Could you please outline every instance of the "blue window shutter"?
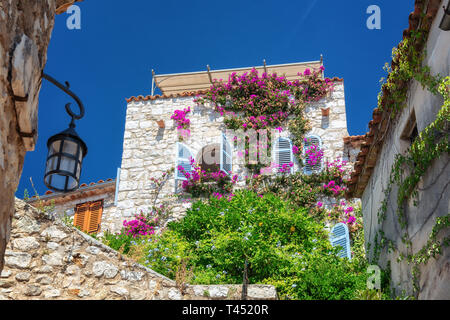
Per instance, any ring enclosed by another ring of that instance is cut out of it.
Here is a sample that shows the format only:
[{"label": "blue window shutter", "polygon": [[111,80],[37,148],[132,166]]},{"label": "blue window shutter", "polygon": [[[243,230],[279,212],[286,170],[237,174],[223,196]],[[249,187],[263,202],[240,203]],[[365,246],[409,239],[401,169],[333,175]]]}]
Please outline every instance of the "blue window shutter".
[{"label": "blue window shutter", "polygon": [[306,157],[306,149],[312,145],[316,145],[318,148],[318,150],[322,150],[322,142],[319,136],[308,136],[307,139],[308,140],[305,144],[303,149],[304,161],[303,159],[304,167],[304,173],[307,174],[317,173],[321,171],[322,169],[322,161],[312,166],[308,163],[309,157]]},{"label": "blue window shutter", "polygon": [[350,261],[351,259],[351,253],[350,246],[349,231],[347,225],[343,223],[339,223],[334,226],[331,231],[330,236],[330,242],[333,247],[339,246],[343,249],[338,253],[339,257],[343,258],[347,257]]},{"label": "blue window shutter", "polygon": [[[279,138],[276,143],[275,146],[275,153],[274,151],[275,157],[275,163],[279,165],[279,167],[278,171],[281,169],[282,165],[291,163],[293,160],[292,142],[287,138]],[[294,168],[290,168],[290,173],[292,173]]]},{"label": "blue window shutter", "polygon": [[177,142],[177,155],[176,160],[175,175],[175,179],[178,180],[188,180],[185,176],[182,171],[178,170],[178,166],[182,166],[186,172],[191,172],[193,168],[192,169],[191,162],[191,158],[193,158],[192,154],[189,150],[184,144]]},{"label": "blue window shutter", "polygon": [[231,175],[232,169],[232,150],[231,145],[228,141],[226,136],[223,132],[221,141],[220,160],[220,170],[224,172],[228,175]]}]

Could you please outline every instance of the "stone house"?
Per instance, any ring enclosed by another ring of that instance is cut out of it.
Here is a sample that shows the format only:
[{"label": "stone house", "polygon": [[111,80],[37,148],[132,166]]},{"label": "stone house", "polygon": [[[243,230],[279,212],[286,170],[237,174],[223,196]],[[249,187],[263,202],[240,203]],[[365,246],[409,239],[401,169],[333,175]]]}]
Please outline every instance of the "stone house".
[{"label": "stone house", "polygon": [[[443,104],[443,96],[432,93],[415,79],[407,85],[406,105],[395,118],[387,107],[384,112],[374,109],[373,120],[369,123],[370,131],[366,136],[358,156],[351,182],[349,196],[361,198],[364,217],[364,225],[366,248],[370,259],[381,267],[386,269],[390,265],[392,285],[397,294],[414,295],[414,282],[417,282],[416,296],[420,299],[450,299],[450,248],[441,243],[450,233],[448,227],[437,234],[437,239],[442,245],[440,253],[423,264],[412,261],[407,258],[420,254],[430,240],[430,236],[438,218],[449,214],[450,185],[449,155],[445,152],[431,162],[414,189],[418,193],[403,203],[403,208],[398,206],[399,185],[390,183],[392,169],[398,155],[408,154],[411,146],[419,133],[424,131],[434,121]],[[417,49],[425,54],[423,65],[429,67],[432,75],[440,75],[444,77],[450,75],[450,32],[440,28],[445,13],[442,7],[449,7],[448,1],[416,1],[416,10],[409,16],[409,28],[404,33],[404,39],[411,39],[412,31],[423,30],[429,33],[426,43]],[[448,121],[446,134],[436,135],[434,143],[448,139]],[[391,99],[392,93],[384,92],[383,99]],[[404,218],[404,226],[399,220],[399,209]],[[412,170],[407,169],[402,179],[411,174]]]},{"label": "stone house", "polygon": [[[245,166],[237,160],[237,146],[232,145],[225,135],[224,118],[209,105],[198,104],[193,100],[210,87],[213,79],[228,79],[228,75],[234,72],[240,74],[251,71],[251,68],[212,71],[154,76],[154,83],[162,91],[161,95],[140,96],[127,99],[128,103],[124,136],[122,162],[116,181],[105,185],[101,184],[83,188],[67,195],[55,194],[46,195],[40,198],[47,206],[54,200],[56,212],[60,214],[72,214],[84,205],[102,200],[104,204],[100,220],[100,232],[107,230],[119,232],[123,222],[141,211],[146,212],[154,205],[169,203],[173,214],[169,219],[180,219],[190,205],[190,199],[176,196],[180,191],[180,185],[183,175],[176,171],[167,178],[161,189],[156,200],[155,185],[150,178],[160,178],[164,172],[180,165],[186,165],[191,157],[203,166],[202,159],[206,156],[211,156],[222,170],[228,164],[228,170],[238,175],[238,185],[244,186],[247,173]],[[307,106],[306,113],[312,128],[307,137],[314,138],[324,152],[324,159],[329,160],[339,158],[349,161],[354,161],[358,152],[362,137],[348,137],[343,79],[333,78],[334,90],[326,97]],[[284,75],[290,80],[298,78],[298,73],[303,72],[308,68],[318,70],[322,65],[322,61],[255,67],[258,71]],[[190,107],[190,136],[181,141],[175,122],[171,118],[175,110],[181,110]],[[286,156],[287,161],[295,162],[292,172],[305,169],[303,165],[298,163],[293,156],[289,131],[285,129],[280,133],[278,143],[287,143]]]}]

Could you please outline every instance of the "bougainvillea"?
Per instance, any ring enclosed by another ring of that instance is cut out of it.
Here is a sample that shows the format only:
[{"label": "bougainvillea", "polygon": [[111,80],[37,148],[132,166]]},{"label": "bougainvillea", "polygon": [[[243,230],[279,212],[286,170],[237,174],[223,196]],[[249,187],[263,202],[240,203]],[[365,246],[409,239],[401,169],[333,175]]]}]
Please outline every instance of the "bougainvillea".
[{"label": "bougainvillea", "polygon": [[157,223],[157,217],[153,218],[148,217],[141,212],[139,215],[135,215],[135,219],[128,221],[127,220],[123,221],[124,231],[123,229],[122,233],[135,238],[142,236],[153,235],[155,232],[154,227]]},{"label": "bougainvillea", "polygon": [[309,166],[313,167],[321,163],[324,154],[323,150],[320,149],[319,146],[313,145],[310,146],[305,149],[305,154],[306,162]]},{"label": "bougainvillea", "polygon": [[333,89],[333,82],[328,79],[322,80],[321,76],[324,68],[320,67],[318,71],[307,69],[303,74],[299,73],[299,79],[290,82],[285,76],[279,76],[275,73],[271,74],[264,73],[260,74],[255,68],[240,76],[235,73],[231,74],[227,82],[221,81],[214,81],[209,91],[195,102],[202,103],[207,100],[213,103],[216,111],[225,117],[225,122],[230,129],[250,129],[281,128],[290,115],[299,115],[303,108],[304,104],[320,100]]},{"label": "bougainvillea", "polygon": [[186,119],[187,114],[191,112],[191,111],[190,107],[189,107],[182,110],[175,110],[171,118],[175,123],[180,136],[180,138],[185,138],[189,136],[190,134],[189,125],[190,127],[190,121],[187,117]]},{"label": "bougainvillea", "polygon": [[215,194],[226,196],[232,193],[233,185],[238,181],[238,174],[231,177],[221,170],[213,171],[204,171],[199,164],[197,164],[193,158],[190,158],[192,170],[187,172],[181,165],[178,169],[185,177],[187,179],[182,181],[182,187],[184,192],[190,194],[194,197],[205,196],[209,196]]}]

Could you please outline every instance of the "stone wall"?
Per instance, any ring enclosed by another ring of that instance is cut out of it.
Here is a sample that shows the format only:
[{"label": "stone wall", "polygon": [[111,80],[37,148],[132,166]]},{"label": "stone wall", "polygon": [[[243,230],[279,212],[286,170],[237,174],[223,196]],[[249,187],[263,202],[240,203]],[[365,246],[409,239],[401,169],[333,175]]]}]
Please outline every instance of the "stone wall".
[{"label": "stone wall", "polygon": [[[175,167],[177,149],[178,134],[174,121],[170,119],[175,110],[181,110],[191,106],[191,113],[187,114],[191,122],[190,127],[191,133],[190,138],[183,142],[191,151],[194,156],[198,161],[203,147],[213,144],[220,144],[225,127],[222,117],[209,105],[196,105],[193,101],[195,97],[180,97],[178,98],[160,98],[153,100],[146,100],[133,101],[128,104],[124,137],[122,162],[118,195],[118,205],[106,211],[102,221],[102,230],[108,229],[114,232],[119,231],[123,221],[141,210],[146,211],[152,206],[154,197],[154,186],[150,180],[151,177],[159,178],[165,170]],[[311,122],[312,128],[310,133],[321,137],[326,159],[334,159],[338,157],[343,157],[344,145],[343,137],[348,136],[346,117],[344,86],[343,81],[337,81],[334,92],[320,101],[307,106],[306,113]],[[173,205],[173,219],[178,219],[182,217],[190,203],[173,197],[175,190],[175,181],[172,177],[163,188],[159,199],[168,200]],[[245,181],[246,169],[237,162],[237,151],[235,147],[233,157],[233,174],[239,174],[239,181]],[[328,120],[322,116],[321,109],[331,108]],[[165,123],[165,128],[161,129],[156,123],[162,119]],[[290,134],[286,129],[280,134],[289,138]],[[300,166],[295,160],[295,170],[301,170]]]},{"label": "stone wall", "polygon": [[[152,299],[178,300],[185,299],[195,300],[240,299],[242,285],[188,285],[182,289],[175,282],[143,266],[138,264],[76,229],[68,226],[48,214],[41,212],[22,201],[16,199],[16,209],[12,226],[11,241],[6,249],[5,267],[0,276],[0,300],[20,300],[37,299],[42,300],[65,299],[75,300],[88,299],[98,300],[103,299],[111,300],[116,299],[147,300]],[[248,292],[248,299],[277,299],[275,287],[266,285],[249,285]]]},{"label": "stone wall", "polygon": [[[362,208],[364,216],[364,225],[366,245],[371,242],[373,253],[374,239],[378,231],[382,230],[387,238],[395,243],[402,253],[415,254],[426,244],[437,217],[449,214],[450,184],[449,154],[445,154],[440,158],[434,161],[418,185],[418,206],[414,206],[412,200],[406,205],[405,214],[412,247],[406,247],[401,238],[404,232],[399,224],[397,215],[395,211],[397,207],[397,193],[398,189],[394,186],[388,201],[387,217],[383,223],[378,222],[377,214],[384,199],[384,191],[387,186],[396,154],[404,154],[410,145],[408,141],[401,139],[402,133],[413,110],[417,120],[417,128],[419,132],[429,125],[435,118],[443,103],[442,97],[433,95],[421,86],[418,82],[414,81],[410,86],[406,107],[397,122],[392,126],[386,137],[376,165],[362,197]],[[437,259],[430,259],[426,266],[421,266],[420,291],[418,295],[419,299],[450,299],[450,248],[445,247]],[[438,27],[444,11],[440,10],[432,26],[426,49],[428,53],[424,63],[430,66],[433,74],[439,74],[445,76],[450,74],[450,32],[441,31]],[[392,252],[382,251],[380,258],[380,264],[385,268],[390,261],[392,284],[398,295],[399,293],[413,294],[411,268],[405,260],[398,262],[399,251]],[[450,234],[448,230],[440,233],[440,239]]]},{"label": "stone wall", "polygon": [[2,270],[5,247],[9,237],[9,231],[14,210],[14,195],[21,175],[25,153],[33,150],[37,137],[37,109],[39,92],[41,84],[41,74],[46,62],[46,53],[54,23],[54,17],[56,9],[72,1],[68,0],[50,0],[46,1],[24,0],[2,0],[0,5],[0,144],[0,271]]}]

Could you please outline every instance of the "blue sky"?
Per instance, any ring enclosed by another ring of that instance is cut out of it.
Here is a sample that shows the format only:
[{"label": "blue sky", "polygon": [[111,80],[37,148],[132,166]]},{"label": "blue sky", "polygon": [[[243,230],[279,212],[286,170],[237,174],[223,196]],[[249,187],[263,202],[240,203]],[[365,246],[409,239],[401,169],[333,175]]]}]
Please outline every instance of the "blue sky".
[{"label": "blue sky", "polygon": [[[88,183],[115,177],[117,169],[121,164],[122,149],[126,110],[126,97],[150,94],[152,68],[158,74],[203,71],[208,63],[212,69],[259,66],[265,58],[268,65],[317,60],[323,53],[326,77],[344,77],[349,135],[366,134],[380,88],[379,79],[385,75],[383,65],[391,60],[391,50],[401,41],[403,31],[408,25],[408,15],[414,8],[413,0],[353,0],[333,1],[329,0],[271,1],[204,1],[86,0],[78,4],[81,9],[81,30],[69,30],[66,25],[69,14],[57,15],[49,49],[45,72],[62,82],[69,81],[72,89],[82,100],[86,109],[86,116],[77,123],[77,131],[89,147],[89,152],[83,164],[82,181]],[[70,120],[63,106],[72,99],[43,79],[39,107],[39,136],[35,151],[27,153],[21,179],[16,196],[22,198],[26,188],[33,195],[30,180],[31,176],[38,193],[42,194],[47,190],[43,182],[48,138],[66,128]],[[370,30],[366,27],[367,9],[371,5],[378,5],[381,10],[381,30]]]}]

